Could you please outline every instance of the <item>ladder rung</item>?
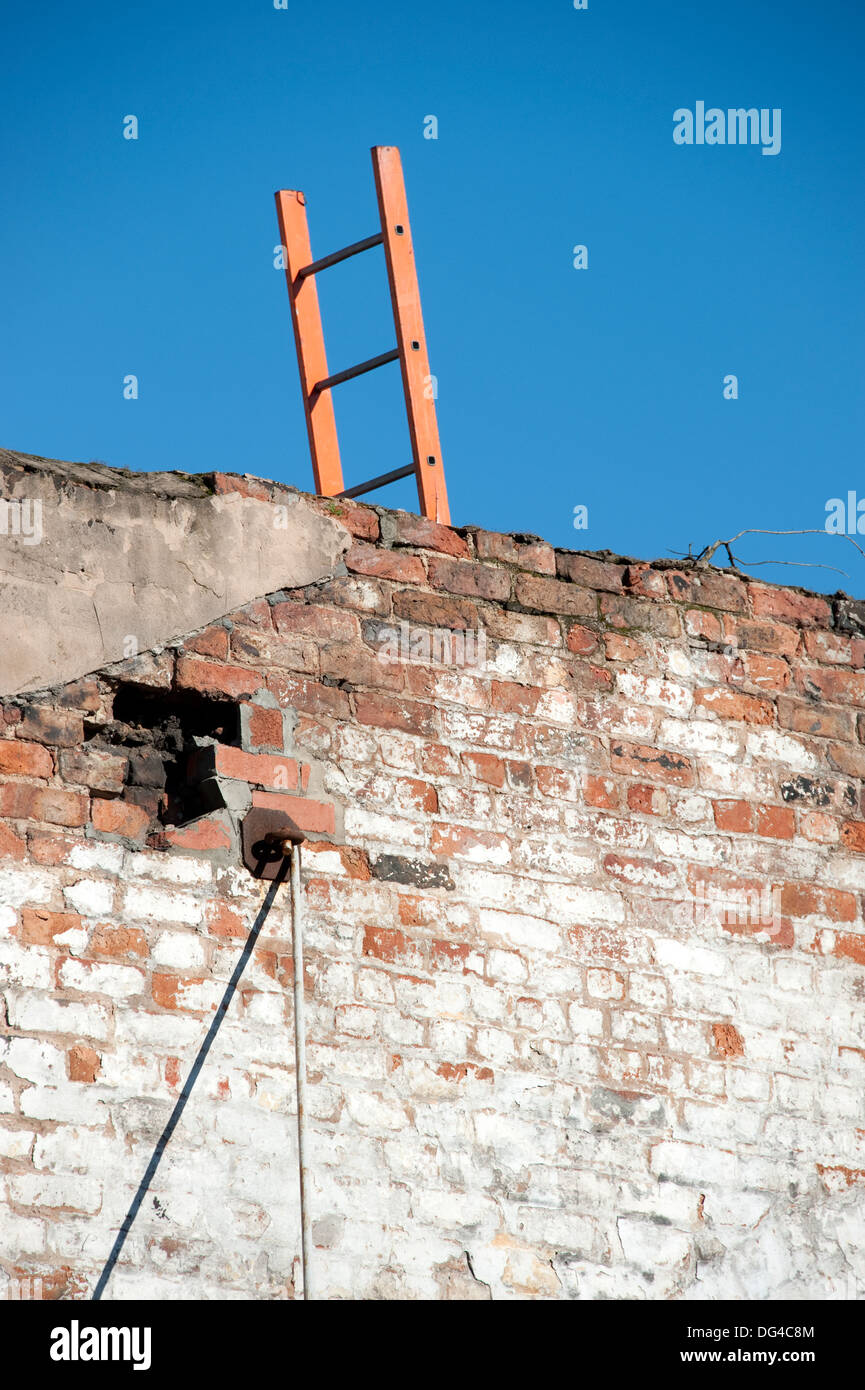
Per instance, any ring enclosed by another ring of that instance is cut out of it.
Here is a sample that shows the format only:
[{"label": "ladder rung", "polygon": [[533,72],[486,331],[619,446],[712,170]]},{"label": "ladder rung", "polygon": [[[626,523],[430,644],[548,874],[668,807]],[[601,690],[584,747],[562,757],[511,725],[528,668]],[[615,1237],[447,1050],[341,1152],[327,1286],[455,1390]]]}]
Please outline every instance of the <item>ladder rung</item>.
[{"label": "ladder rung", "polygon": [[298,280],[317,273],[352,256],[381,244],[383,240],[383,233],[378,233],[352,244],[304,267],[297,272]]},{"label": "ladder rung", "polygon": [[412,475],[417,472],[413,463],[407,466],[379,476],[367,482],[345,490],[335,495],[338,498],[353,498],[387,484]]},{"label": "ladder rung", "polygon": [[396,348],[388,352],[328,377],[322,381],[316,382],[310,396],[315,396],[321,392],[392,361],[397,360],[399,356],[399,350]]}]

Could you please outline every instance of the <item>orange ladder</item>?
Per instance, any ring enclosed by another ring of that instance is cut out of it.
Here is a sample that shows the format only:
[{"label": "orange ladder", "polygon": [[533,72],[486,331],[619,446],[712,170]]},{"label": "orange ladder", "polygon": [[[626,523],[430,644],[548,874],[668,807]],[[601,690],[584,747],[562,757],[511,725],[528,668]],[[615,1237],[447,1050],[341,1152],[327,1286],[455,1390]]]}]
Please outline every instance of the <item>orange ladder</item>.
[{"label": "orange ladder", "polygon": [[[283,189],[275,194],[316,492],[329,497],[355,497],[412,474],[416,477],[420,511],[426,517],[447,524],[450,518],[415,264],[400,155],[397,147],[375,146],[371,151],[382,231],[313,262],[303,192]],[[397,359],[400,363],[414,462],[347,490],[344,485],[331,391],[335,386]],[[332,265],[381,244],[384,249],[398,347],[329,376],[315,276]]]}]

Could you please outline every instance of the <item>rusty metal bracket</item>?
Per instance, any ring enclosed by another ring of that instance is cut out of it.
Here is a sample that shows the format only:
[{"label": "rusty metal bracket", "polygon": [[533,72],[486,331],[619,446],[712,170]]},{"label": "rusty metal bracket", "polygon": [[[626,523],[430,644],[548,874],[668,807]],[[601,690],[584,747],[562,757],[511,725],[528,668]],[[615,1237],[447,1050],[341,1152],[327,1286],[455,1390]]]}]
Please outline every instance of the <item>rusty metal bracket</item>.
[{"label": "rusty metal bracket", "polygon": [[304,832],[283,812],[256,807],[248,813],[242,823],[241,840],[243,863],[256,879],[274,880],[280,868],[292,847],[301,843],[306,839]]}]

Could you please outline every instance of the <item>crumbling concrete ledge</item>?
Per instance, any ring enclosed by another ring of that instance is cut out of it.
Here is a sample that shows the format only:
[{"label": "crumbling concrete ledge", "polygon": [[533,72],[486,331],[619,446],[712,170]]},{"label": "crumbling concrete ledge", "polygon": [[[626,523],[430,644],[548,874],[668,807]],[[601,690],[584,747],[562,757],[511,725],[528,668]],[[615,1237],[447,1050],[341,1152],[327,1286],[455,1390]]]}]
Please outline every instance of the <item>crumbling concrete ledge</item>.
[{"label": "crumbling concrete ledge", "polygon": [[66,463],[0,449],[2,516],[0,520],[0,602],[5,618],[0,669],[0,695],[13,695],[72,680],[119,660],[159,646],[210,623],[263,594],[318,582],[339,573],[350,538],[343,526],[317,510],[297,491],[231,474],[135,473],[98,463]]}]

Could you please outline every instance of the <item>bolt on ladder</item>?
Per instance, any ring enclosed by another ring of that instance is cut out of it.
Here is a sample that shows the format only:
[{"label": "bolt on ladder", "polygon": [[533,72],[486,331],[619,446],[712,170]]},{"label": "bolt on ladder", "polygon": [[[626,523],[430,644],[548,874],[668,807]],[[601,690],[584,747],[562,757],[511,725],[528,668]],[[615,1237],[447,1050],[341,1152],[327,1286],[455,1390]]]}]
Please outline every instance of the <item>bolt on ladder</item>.
[{"label": "bolt on ladder", "polygon": [[[303,192],[283,189],[275,194],[316,491],[320,496],[355,497],[412,474],[416,477],[420,510],[425,517],[447,524],[450,519],[430,373],[400,155],[397,147],[375,146],[371,151],[382,231],[313,262]],[[383,244],[398,347],[331,376],[328,371],[315,277],[320,271],[378,245]],[[413,463],[354,487],[344,488],[331,388],[394,360],[400,361],[413,458]]]}]

